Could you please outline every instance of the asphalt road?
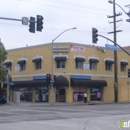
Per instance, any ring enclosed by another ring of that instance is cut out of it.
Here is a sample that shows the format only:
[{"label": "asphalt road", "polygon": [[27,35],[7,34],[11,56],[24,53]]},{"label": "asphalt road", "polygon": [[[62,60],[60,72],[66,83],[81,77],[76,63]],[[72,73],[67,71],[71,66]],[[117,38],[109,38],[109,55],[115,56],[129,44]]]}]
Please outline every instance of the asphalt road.
[{"label": "asphalt road", "polygon": [[[0,130],[16,130],[14,129],[21,130],[74,130],[84,130],[82,129],[91,130],[119,130],[118,123],[123,119],[126,121],[130,120],[130,104],[116,104],[96,105],[74,104],[70,105],[64,104],[56,104],[52,105],[43,103],[39,104],[35,103],[36,104],[20,103],[22,104],[1,105],[0,108]],[[130,127],[128,128],[124,128],[126,129],[130,129]]]}]

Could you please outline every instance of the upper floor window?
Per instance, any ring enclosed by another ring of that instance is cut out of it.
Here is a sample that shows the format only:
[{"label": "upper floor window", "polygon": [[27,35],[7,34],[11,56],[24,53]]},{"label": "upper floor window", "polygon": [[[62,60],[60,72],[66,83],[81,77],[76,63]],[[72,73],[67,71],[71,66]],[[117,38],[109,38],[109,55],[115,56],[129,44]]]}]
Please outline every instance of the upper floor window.
[{"label": "upper floor window", "polygon": [[97,59],[89,59],[90,69],[91,70],[96,70],[97,68],[97,63],[100,61]]},{"label": "upper floor window", "polygon": [[12,70],[12,63],[13,62],[9,61],[4,63],[7,69],[8,67],[11,72]]},{"label": "upper floor window", "polygon": [[34,58],[32,62],[34,62],[35,66],[35,70],[38,70],[42,68],[42,63],[41,58],[35,58],[35,60]]},{"label": "upper floor window", "polygon": [[130,77],[130,69],[128,69],[128,77]]},{"label": "upper floor window", "polygon": [[27,64],[23,63],[21,64],[20,65],[20,71],[22,71],[26,70],[26,65]]},{"label": "upper floor window", "polygon": [[18,63],[20,67],[20,71],[25,71],[26,69],[26,60],[20,60],[16,63]]},{"label": "upper floor window", "polygon": [[125,62],[121,61],[120,66],[121,72],[126,72],[126,65],[128,65],[128,62]]},{"label": "upper floor window", "polygon": [[55,57],[56,63],[56,68],[60,69],[61,68],[65,68],[66,66],[66,57]]},{"label": "upper floor window", "polygon": [[114,64],[114,61],[110,60],[106,60],[105,63],[106,67],[106,71],[112,71],[112,64]]},{"label": "upper floor window", "polygon": [[85,60],[85,59],[80,57],[76,57],[75,59],[76,69],[83,69],[83,63]]}]

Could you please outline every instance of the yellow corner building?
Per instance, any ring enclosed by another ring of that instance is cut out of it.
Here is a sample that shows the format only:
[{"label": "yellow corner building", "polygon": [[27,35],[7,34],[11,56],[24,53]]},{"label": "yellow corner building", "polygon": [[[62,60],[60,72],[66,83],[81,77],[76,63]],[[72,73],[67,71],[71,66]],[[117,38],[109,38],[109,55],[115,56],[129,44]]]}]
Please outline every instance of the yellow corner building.
[{"label": "yellow corner building", "polygon": [[[13,92],[20,92],[20,101],[31,102],[65,102],[69,103],[78,102],[84,102],[83,94],[87,92],[87,102],[91,102],[95,101],[100,102],[114,102],[115,97],[114,88],[114,54],[113,50],[107,50],[103,47],[99,47],[91,45],[80,44],[76,43],[54,43],[53,48],[51,43],[47,44],[43,44],[34,46],[29,46],[15,49],[7,50],[8,54],[7,59],[4,64],[10,68],[10,72],[12,77],[12,83],[10,89],[10,101],[14,100],[13,99]],[[125,101],[130,101],[130,89],[129,83],[130,85],[129,71],[130,65],[129,67],[130,60],[129,56],[124,52],[118,48],[117,55],[117,62],[118,92],[118,101],[120,102]],[[54,77],[53,87],[47,86],[46,78],[46,74],[50,74],[53,72]]]}]

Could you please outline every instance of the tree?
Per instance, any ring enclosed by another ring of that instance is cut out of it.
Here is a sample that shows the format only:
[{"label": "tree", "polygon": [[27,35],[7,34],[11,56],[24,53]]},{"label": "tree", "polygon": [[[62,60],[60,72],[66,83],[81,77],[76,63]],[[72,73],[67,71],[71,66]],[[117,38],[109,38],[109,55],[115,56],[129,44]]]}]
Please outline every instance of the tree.
[{"label": "tree", "polygon": [[[0,65],[4,66],[4,62],[7,58],[7,52],[3,44],[3,43],[0,42]],[[0,67],[0,82],[2,82],[6,81],[6,78],[7,72],[4,68]]]}]

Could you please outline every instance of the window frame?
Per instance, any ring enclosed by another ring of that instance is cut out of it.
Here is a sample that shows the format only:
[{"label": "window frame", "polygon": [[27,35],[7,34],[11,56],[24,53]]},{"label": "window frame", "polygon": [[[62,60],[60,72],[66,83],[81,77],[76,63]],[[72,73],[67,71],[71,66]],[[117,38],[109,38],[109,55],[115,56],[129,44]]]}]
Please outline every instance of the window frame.
[{"label": "window frame", "polygon": [[22,63],[18,65],[20,65],[20,71],[25,71],[26,69],[26,63]]},{"label": "window frame", "polygon": [[39,61],[35,62],[35,70],[39,70],[42,69],[42,61]]},{"label": "window frame", "polygon": [[6,65],[6,68],[9,68],[10,71],[12,71],[12,64],[10,65]]},{"label": "window frame", "polygon": [[126,65],[124,64],[120,64],[120,68],[121,72],[126,72]]},{"label": "window frame", "polygon": [[[95,62],[89,62],[90,66],[90,70],[97,70],[97,63]],[[95,69],[94,67],[95,64]]]},{"label": "window frame", "polygon": [[[66,61],[64,60],[56,60],[56,69],[65,69],[66,67]],[[64,67],[65,68],[62,68],[62,64]],[[64,62],[64,66],[63,64]],[[58,66],[59,66],[59,67],[58,68]]]},{"label": "window frame", "polygon": [[[112,71],[112,64],[110,63],[105,63],[105,64],[106,69],[105,67],[106,71]],[[109,69],[108,70],[108,68],[109,68]]]},{"label": "window frame", "polygon": [[83,61],[75,61],[75,65],[76,69],[80,69],[81,71],[83,68]]}]

